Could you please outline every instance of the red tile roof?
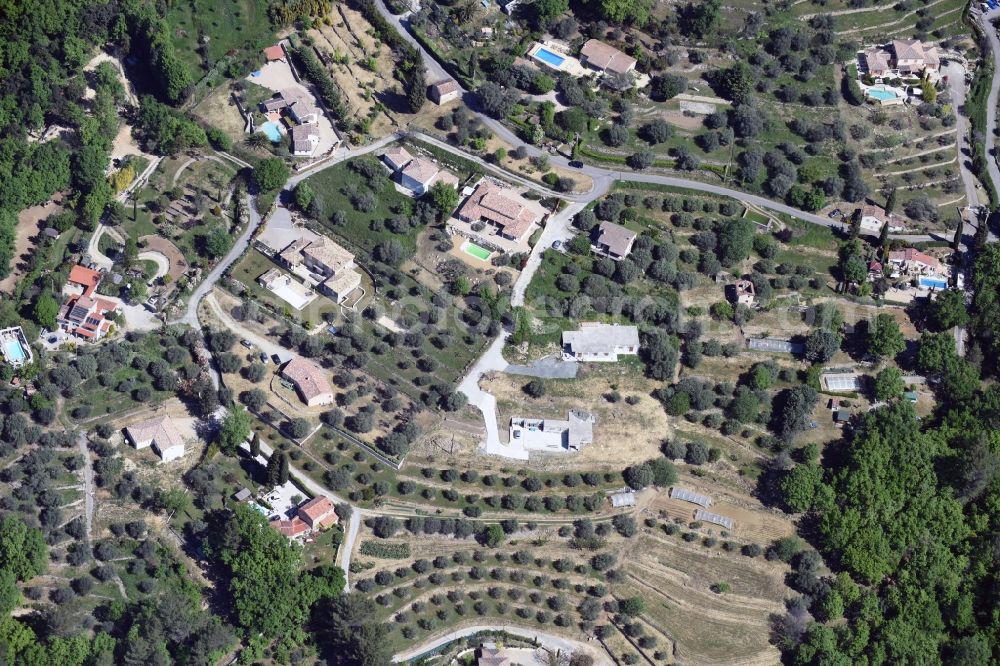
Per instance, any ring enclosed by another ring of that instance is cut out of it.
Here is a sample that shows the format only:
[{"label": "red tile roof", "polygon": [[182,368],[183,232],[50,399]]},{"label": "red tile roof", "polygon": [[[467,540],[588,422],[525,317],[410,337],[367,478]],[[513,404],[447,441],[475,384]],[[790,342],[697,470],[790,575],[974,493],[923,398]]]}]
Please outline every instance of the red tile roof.
[{"label": "red tile roof", "polygon": [[332,388],[322,369],[315,364],[300,357],[296,357],[289,362],[281,372],[285,377],[295,384],[307,403],[317,396],[332,393]]},{"label": "red tile roof", "polygon": [[487,180],[483,180],[457,211],[456,216],[468,222],[486,221],[501,226],[503,234],[519,240],[525,233],[541,216],[524,204],[517,200],[518,196],[515,192],[508,192]]},{"label": "red tile roof", "polygon": [[281,535],[288,537],[295,537],[304,534],[308,528],[308,525],[296,516],[290,520],[273,519],[270,523]]},{"label": "red tile roof", "polygon": [[337,517],[332,502],[325,496],[319,496],[310,500],[299,507],[298,513],[302,520],[314,528],[324,528],[337,522]]},{"label": "red tile roof", "polygon": [[69,274],[68,282],[82,286],[84,289],[84,295],[89,296],[95,291],[101,280],[101,274],[97,271],[85,267],[80,265],[74,265]]},{"label": "red tile roof", "polygon": [[284,50],[280,44],[278,44],[265,48],[263,51],[268,61],[272,61],[281,60],[285,58]]}]

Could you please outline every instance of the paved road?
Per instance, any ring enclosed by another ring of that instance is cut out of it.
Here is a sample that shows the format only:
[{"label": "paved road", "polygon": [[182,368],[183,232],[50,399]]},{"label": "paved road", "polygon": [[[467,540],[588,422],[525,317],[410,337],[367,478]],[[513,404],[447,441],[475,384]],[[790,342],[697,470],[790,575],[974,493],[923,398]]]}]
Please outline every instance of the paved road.
[{"label": "paved road", "polygon": [[568,379],[575,378],[578,372],[579,364],[575,362],[564,361],[557,357],[547,357],[538,360],[528,365],[508,365],[503,372],[509,374],[547,379]]},{"label": "paved road", "polygon": [[199,331],[200,327],[197,316],[197,311],[200,301],[211,291],[215,284],[234,261],[242,255],[249,246],[251,237],[261,223],[262,219],[256,205],[256,197],[247,196],[245,203],[249,211],[249,221],[244,230],[236,240],[230,250],[205,277],[189,298],[187,309],[184,314],[176,323],[186,323]]},{"label": "paved road", "polygon": [[991,21],[1000,17],[1000,9],[989,12],[981,16],[979,22],[990,44],[994,63],[994,73],[986,105],[985,149],[989,176],[993,183],[994,188],[1000,190],[1000,168],[997,163],[997,156],[995,147],[996,127],[996,112],[1000,87],[1000,39]]},{"label": "paved road", "polygon": [[591,655],[594,659],[594,663],[603,666],[611,666],[613,662],[608,657],[602,649],[596,648],[594,644],[589,644],[548,633],[504,624],[505,625],[477,625],[468,627],[449,633],[393,656],[393,662],[402,662],[446,644],[484,631],[503,631],[526,638],[536,640],[544,647],[551,651],[558,651],[564,654],[569,654],[580,651]]},{"label": "paved road", "polygon": [[543,252],[557,241],[563,244],[567,243],[575,234],[571,229],[572,221],[576,214],[588,206],[586,202],[577,202],[568,206],[561,211],[551,216],[531,252],[523,269],[512,287],[511,306],[523,306],[526,290],[536,272],[541,265]]},{"label": "paved road", "polygon": [[[828,227],[842,229],[844,225],[825,217],[806,212],[776,201],[719,185],[664,175],[608,169],[591,164],[575,170],[592,178],[595,186],[589,193],[581,195],[558,195],[565,199],[577,202],[588,203],[598,198],[609,189],[615,180],[624,180],[684,188],[732,198],[808,222]],[[473,94],[461,87],[461,82],[456,82],[460,87],[464,104],[478,115],[483,124],[499,137],[514,146],[523,146],[530,156],[545,154],[552,165],[570,169],[568,159],[558,155],[551,155],[532,145],[526,144],[502,123],[478,111],[478,102]],[[379,12],[421,53],[431,80],[451,78],[440,63],[415,40],[407,29],[405,18],[393,15],[387,8],[383,0],[374,0]],[[915,242],[952,239],[928,235],[896,235],[892,237]],[[468,159],[468,154],[451,147],[452,151]],[[996,46],[1000,52],[1000,42]],[[1000,85],[995,78],[994,83]]]},{"label": "paved road", "polygon": [[467,396],[469,404],[479,409],[483,416],[486,429],[485,452],[491,455],[498,455],[523,460],[528,460],[527,451],[514,449],[501,443],[498,432],[496,398],[480,388],[479,381],[483,374],[492,371],[502,371],[508,365],[501,355],[508,332],[502,332],[486,349],[459,384],[457,390]]},{"label": "paved road", "polygon": [[956,118],[958,160],[960,172],[965,189],[967,200],[970,206],[978,206],[980,202],[977,188],[978,180],[971,170],[971,163],[973,155],[969,134],[969,120],[963,112],[966,96],[965,68],[960,62],[950,61],[943,69],[942,74],[948,77],[948,85]]}]

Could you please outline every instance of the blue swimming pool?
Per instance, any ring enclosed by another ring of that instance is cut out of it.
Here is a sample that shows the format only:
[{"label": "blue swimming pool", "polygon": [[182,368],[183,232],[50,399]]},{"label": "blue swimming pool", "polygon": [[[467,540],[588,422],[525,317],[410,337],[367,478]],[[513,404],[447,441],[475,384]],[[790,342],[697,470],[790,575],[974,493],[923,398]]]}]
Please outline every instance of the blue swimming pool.
[{"label": "blue swimming pool", "polygon": [[268,121],[260,126],[260,131],[266,134],[273,143],[278,143],[282,141],[282,136],[279,123],[272,121]]},{"label": "blue swimming pool", "polygon": [[555,68],[560,68],[565,61],[565,58],[543,47],[539,47],[534,53],[534,57],[550,65]]},{"label": "blue swimming pool", "polygon": [[18,340],[7,340],[5,343],[5,349],[8,359],[12,362],[19,362],[25,360],[27,356],[21,344]]},{"label": "blue swimming pool", "polygon": [[942,278],[922,276],[918,279],[921,286],[937,289],[947,289],[947,281]]},{"label": "blue swimming pool", "polygon": [[872,98],[882,101],[892,100],[897,98],[899,96],[894,91],[878,88],[871,88],[867,90],[867,95]]}]

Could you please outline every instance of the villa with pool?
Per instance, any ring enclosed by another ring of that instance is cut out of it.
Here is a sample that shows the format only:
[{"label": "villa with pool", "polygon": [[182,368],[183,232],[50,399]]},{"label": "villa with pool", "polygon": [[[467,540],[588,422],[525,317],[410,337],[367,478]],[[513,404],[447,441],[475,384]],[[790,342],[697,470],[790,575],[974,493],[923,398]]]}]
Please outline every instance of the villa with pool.
[{"label": "villa with pool", "polygon": [[570,55],[568,45],[550,40],[543,43],[534,42],[527,52],[527,57],[534,63],[553,70],[567,73],[575,77],[583,76],[589,74],[578,59]]},{"label": "villa with pool", "polygon": [[884,45],[867,48],[857,53],[859,77],[859,83],[868,101],[883,106],[897,105],[905,103],[915,91],[920,96],[918,81],[925,78],[933,82],[937,81],[940,65],[940,59],[936,47],[916,39],[904,40],[896,39]]},{"label": "villa with pool", "polygon": [[467,187],[462,191],[466,198],[449,221],[447,226],[449,233],[460,235],[467,240],[464,252],[480,260],[488,260],[489,252],[514,253],[531,251],[530,238],[544,217],[546,212],[539,202],[527,199],[513,189],[493,178],[484,177],[473,187]]}]

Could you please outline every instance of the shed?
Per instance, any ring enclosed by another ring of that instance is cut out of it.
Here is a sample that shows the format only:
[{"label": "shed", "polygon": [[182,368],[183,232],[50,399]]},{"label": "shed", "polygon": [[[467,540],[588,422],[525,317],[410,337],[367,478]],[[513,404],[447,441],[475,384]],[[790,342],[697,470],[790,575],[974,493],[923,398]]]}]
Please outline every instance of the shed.
[{"label": "shed", "polygon": [[233,496],[236,501],[241,502],[245,502],[249,500],[252,496],[251,492],[248,488],[244,487],[237,492]]},{"label": "shed", "polygon": [[849,422],[851,417],[851,413],[847,411],[843,410],[839,410],[833,413],[833,419],[836,424],[841,425]]},{"label": "shed", "polygon": [[918,393],[915,391],[906,391],[903,395],[904,399],[912,403],[916,403],[918,399]]}]

